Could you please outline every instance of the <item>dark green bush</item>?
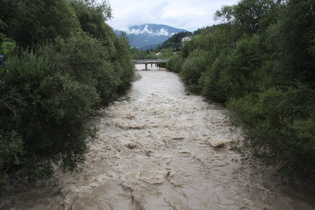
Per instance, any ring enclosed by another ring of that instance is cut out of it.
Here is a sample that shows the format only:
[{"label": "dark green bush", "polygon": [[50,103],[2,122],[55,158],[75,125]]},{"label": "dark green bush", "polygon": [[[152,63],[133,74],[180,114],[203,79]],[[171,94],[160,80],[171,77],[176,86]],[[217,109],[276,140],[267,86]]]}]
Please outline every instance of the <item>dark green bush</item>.
[{"label": "dark green bush", "polygon": [[241,124],[245,129],[246,136],[249,141],[248,145],[252,148],[253,156],[261,158],[270,163],[280,163],[281,167],[283,171],[292,175],[303,176],[308,176],[314,173],[315,157],[315,120],[314,122],[315,110],[314,106],[315,100],[315,90],[304,84],[299,84],[295,86],[284,91],[276,88],[269,89],[261,93],[253,93],[238,100],[234,99],[229,102],[228,106],[232,113],[232,120],[239,125]]},{"label": "dark green bush", "polygon": [[225,76],[222,72],[222,70],[227,68],[228,63],[225,54],[221,54],[223,55],[218,56],[212,64],[207,67],[207,69],[202,75],[200,82],[201,87],[203,96],[210,100],[218,102],[223,103],[227,100],[228,97],[225,88],[226,85],[221,78]]},{"label": "dark green bush", "polygon": [[114,71],[120,79],[120,81],[117,88],[117,93],[120,94],[124,94],[127,89],[131,86],[131,84],[134,80],[134,75],[135,69],[134,65],[131,60],[131,57],[130,46],[127,40],[122,37],[117,37],[111,29],[111,35],[113,38],[115,49],[115,56],[111,59],[114,64]]},{"label": "dark green bush", "polygon": [[48,0],[44,1],[38,0],[27,1],[13,0],[3,0],[1,3],[1,8],[0,15],[7,26],[3,31],[8,37],[13,39],[21,46],[25,48],[31,48],[45,41],[50,41],[59,36],[66,38],[72,33],[77,32],[80,28],[80,24],[74,11],[69,5],[69,1],[65,0]]},{"label": "dark green bush", "polygon": [[232,114],[230,119],[245,128],[247,138],[242,143],[252,149],[254,156],[262,158],[269,163],[276,163],[289,175],[295,175],[309,177],[315,174],[315,146],[314,130],[315,102],[314,97],[315,82],[314,37],[315,25],[314,12],[315,4],[314,0],[270,1],[241,0],[237,5],[224,7],[216,13],[216,18],[224,18],[227,23],[206,28],[199,31],[190,42],[186,44],[182,50],[184,61],[181,74],[185,83],[189,89],[199,92],[208,99],[227,104]]},{"label": "dark green bush", "polygon": [[50,55],[57,59],[56,63],[58,63],[63,72],[67,74],[80,83],[96,88],[97,92],[100,96],[101,102],[102,105],[106,105],[113,100],[116,93],[120,78],[115,73],[113,68],[114,66],[110,61],[110,56],[107,48],[101,45],[99,41],[83,34],[74,35],[66,39],[57,38],[50,52],[54,55]]},{"label": "dark green bush", "polygon": [[182,66],[183,62],[183,58],[180,55],[176,54],[174,55],[167,60],[166,67],[167,69],[173,72],[180,73],[181,71]]},{"label": "dark green bush", "polygon": [[[0,131],[0,149],[1,153],[0,160],[0,190],[7,184],[9,180],[9,176],[16,166],[20,166],[21,164],[21,157],[24,153],[23,148],[23,140],[19,134],[16,131],[8,129],[2,127]],[[7,105],[3,98],[0,104],[2,106],[7,106]],[[1,116],[1,120],[5,120]],[[3,124],[2,122],[1,125]]]},{"label": "dark green bush", "polygon": [[[130,57],[129,45],[122,39],[116,36],[114,32],[104,21],[110,17],[110,9],[106,3],[96,4],[92,1],[67,1],[63,0],[53,1],[10,1],[4,0],[0,14],[5,18],[0,21],[0,50],[7,55],[6,66],[1,66],[0,73],[0,189],[10,182],[17,184],[23,181],[35,182],[40,178],[47,178],[51,173],[51,163],[55,162],[64,169],[73,170],[77,164],[83,161],[85,152],[87,148],[86,141],[95,134],[95,130],[90,127],[89,122],[94,110],[100,106],[107,105],[121,94],[129,87],[134,78],[134,69]],[[16,51],[6,45],[7,40],[11,42]],[[22,48],[27,46],[27,50]],[[15,56],[13,52],[18,52]]]},{"label": "dark green bush", "polygon": [[[227,101],[231,98],[238,98],[243,96],[250,92],[254,91],[258,91],[255,79],[259,80],[262,78],[255,78],[253,74],[258,71],[261,65],[261,50],[259,36],[255,35],[256,36],[245,36],[237,42],[236,47],[232,50],[228,56],[223,57],[224,54],[216,59],[216,60],[207,72],[207,82],[204,86],[204,91],[203,91],[207,98],[213,98],[222,99],[222,101]],[[211,85],[218,85],[213,93],[219,95],[207,96],[206,94],[212,91],[206,89],[211,89]]]},{"label": "dark green bush", "polygon": [[3,141],[9,138],[14,140],[5,148],[12,148],[11,160],[7,155],[0,157],[2,164],[1,172],[3,172],[15,166],[19,168],[24,168],[30,181],[43,174],[50,167],[49,162],[54,161],[61,161],[62,167],[73,169],[77,163],[83,160],[86,147],[85,141],[90,134],[87,125],[88,120],[92,113],[94,104],[99,101],[99,96],[93,86],[89,86],[78,82],[74,80],[67,74],[63,74],[60,70],[56,62],[50,57],[25,52],[21,57],[13,57],[9,60],[1,87],[2,99],[1,113],[0,116],[2,124],[1,135],[4,136]]},{"label": "dark green bush", "polygon": [[206,71],[207,65],[207,52],[200,50],[194,50],[184,62],[182,67],[181,76],[184,82],[190,91],[197,93],[199,93],[201,89],[199,86],[199,80],[201,76],[202,72]]}]

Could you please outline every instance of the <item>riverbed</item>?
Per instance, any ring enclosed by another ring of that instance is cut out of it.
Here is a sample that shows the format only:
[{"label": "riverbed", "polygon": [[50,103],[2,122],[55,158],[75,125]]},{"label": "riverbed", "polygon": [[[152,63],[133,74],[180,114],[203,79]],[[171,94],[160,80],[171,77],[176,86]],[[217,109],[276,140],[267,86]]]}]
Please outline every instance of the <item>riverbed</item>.
[{"label": "riverbed", "polygon": [[79,166],[77,171],[70,173],[56,172],[57,180],[50,188],[35,189],[7,198],[1,204],[1,209],[9,208],[18,209],[98,209],[133,210],[144,209],[151,210],[155,209],[162,210],[176,209],[180,210],[199,209],[314,209],[315,204],[311,192],[302,187],[292,186],[271,167],[265,167],[257,163],[245,160],[230,147],[229,142],[242,139],[241,130],[230,125],[226,116],[227,110],[220,105],[206,103],[202,97],[190,94],[185,89],[178,76],[163,69],[155,68],[149,71],[136,71],[142,78],[134,84],[126,97],[99,111],[97,125],[99,130],[97,139],[90,143],[85,163]]}]

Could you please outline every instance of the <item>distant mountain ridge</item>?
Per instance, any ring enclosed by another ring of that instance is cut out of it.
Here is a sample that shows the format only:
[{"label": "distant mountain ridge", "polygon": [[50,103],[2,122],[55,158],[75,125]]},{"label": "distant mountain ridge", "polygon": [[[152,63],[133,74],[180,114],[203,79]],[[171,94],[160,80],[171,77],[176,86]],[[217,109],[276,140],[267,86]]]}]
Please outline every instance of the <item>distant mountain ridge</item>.
[{"label": "distant mountain ridge", "polygon": [[[161,44],[173,35],[180,32],[186,31],[188,30],[175,28],[167,25],[157,24],[143,24],[141,25],[137,25],[131,26],[125,31],[129,39],[130,44],[132,48],[134,47],[145,50],[148,49],[154,48]],[[122,31],[115,30],[115,33],[119,35]]]}]

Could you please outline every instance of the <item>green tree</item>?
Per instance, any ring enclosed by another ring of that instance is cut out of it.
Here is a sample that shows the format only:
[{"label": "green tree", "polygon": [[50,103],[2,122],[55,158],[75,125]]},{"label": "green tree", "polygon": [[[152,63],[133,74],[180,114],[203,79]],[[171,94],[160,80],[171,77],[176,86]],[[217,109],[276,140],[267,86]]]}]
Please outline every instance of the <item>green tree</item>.
[{"label": "green tree", "polygon": [[[4,31],[4,32],[8,37],[14,39],[21,46],[25,48],[28,47],[33,47],[38,44],[45,41],[50,41],[58,36],[67,37],[72,33],[78,31],[80,26],[73,9],[69,5],[66,0],[52,0],[42,1],[38,0],[26,1],[19,1],[15,0],[11,1],[4,0],[5,6],[2,16],[5,16],[4,21],[7,26]],[[14,7],[14,10],[11,8]]]},{"label": "green tree", "polygon": [[167,48],[172,48],[173,50],[180,49],[182,46],[182,38],[186,36],[192,36],[192,33],[190,32],[181,32],[173,35],[164,42],[163,43],[162,45],[157,48],[157,50],[159,50]]},{"label": "green tree", "polygon": [[[225,23],[215,27],[208,27],[197,31],[192,41],[183,48],[182,55],[184,61],[181,74],[186,85],[192,89],[199,91],[208,99],[225,103],[231,111],[231,117],[232,121],[243,127],[247,138],[242,144],[250,147],[254,158],[262,158],[268,163],[280,164],[282,170],[291,176],[312,177],[315,173],[314,168],[315,164],[314,109],[314,98],[315,76],[314,72],[315,44],[314,12],[315,4],[314,0],[265,1],[241,0],[237,5],[224,7],[216,13],[216,19],[223,18]],[[205,59],[204,65],[198,66],[198,59]]]},{"label": "green tree", "polygon": [[208,52],[197,49],[198,50],[193,51],[190,55],[184,62],[182,67],[181,76],[183,79],[189,90],[193,92],[198,93],[200,92],[199,80],[202,74],[206,69],[207,63],[207,53]]},{"label": "green tree", "polygon": [[[3,136],[4,145],[9,145],[5,148],[13,148],[9,151],[11,159],[6,155],[0,157],[1,161],[4,162],[1,169],[2,173],[6,172],[6,174],[14,173],[14,168],[22,168],[29,181],[34,181],[44,175],[49,175],[50,161],[61,161],[63,167],[73,169],[77,163],[83,160],[86,147],[85,140],[89,134],[87,125],[87,121],[93,110],[93,106],[99,99],[97,94],[95,88],[79,83],[73,80],[66,74],[60,72],[58,64],[55,60],[46,53],[39,55],[32,53],[25,52],[21,57],[10,57],[10,62],[8,62],[1,87],[1,136]],[[10,143],[5,143],[8,139],[12,139]]]},{"label": "green tree", "polygon": [[[39,178],[47,178],[51,172],[51,163],[55,162],[63,168],[73,170],[77,164],[84,160],[84,154],[87,148],[86,144],[89,138],[95,134],[95,130],[91,128],[89,121],[96,107],[107,105],[121,94],[129,87],[134,78],[134,68],[132,63],[129,44],[122,38],[117,37],[113,31],[104,21],[110,17],[110,9],[105,0],[101,5],[91,1],[58,0],[54,1],[32,1],[2,0],[1,4],[0,17],[1,15],[0,30],[1,52],[7,53],[7,64],[0,72],[0,189],[10,182],[23,181],[35,182]],[[11,53],[17,42],[17,54]],[[87,20],[83,17],[87,15]]]},{"label": "green tree", "polygon": [[268,47],[276,47],[277,51],[273,54],[279,62],[277,68],[275,69],[279,77],[278,79],[284,82],[290,81],[296,79],[307,82],[313,83],[315,80],[315,73],[314,54],[311,53],[311,49],[314,48],[315,21],[313,17],[314,13],[315,2],[311,0],[306,0],[300,1],[292,0],[286,5],[285,5],[279,13],[279,18],[277,23],[271,28],[269,36],[270,46]]},{"label": "green tree", "polygon": [[167,60],[166,67],[167,69],[173,72],[180,73],[182,69],[183,62],[183,58],[180,55],[176,54],[174,55]]},{"label": "green tree", "polygon": [[74,8],[77,17],[80,23],[81,29],[86,32],[91,36],[98,39],[104,40],[108,39],[107,30],[108,32],[107,26],[104,22],[112,17],[111,10],[110,6],[108,5],[106,1],[102,1],[101,5],[94,2],[96,1],[87,0],[89,1],[81,0],[71,0],[70,3],[71,7]]},{"label": "green tree", "polygon": [[241,0],[237,5],[231,6],[224,6],[221,10],[217,11],[215,15],[215,19],[219,19],[224,20],[228,22],[232,22],[236,28],[234,28],[239,32],[240,36],[242,33],[253,34],[262,32],[263,28],[267,27],[274,19],[274,15],[273,11],[277,9],[279,3],[275,2],[272,0]]}]

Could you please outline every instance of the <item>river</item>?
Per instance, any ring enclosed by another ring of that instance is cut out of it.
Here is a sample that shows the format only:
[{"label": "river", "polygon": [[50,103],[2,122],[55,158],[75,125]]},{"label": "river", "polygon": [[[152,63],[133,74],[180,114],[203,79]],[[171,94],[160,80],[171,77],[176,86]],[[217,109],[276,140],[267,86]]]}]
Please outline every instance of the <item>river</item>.
[{"label": "river", "polygon": [[31,189],[17,195],[10,196],[1,202],[0,209],[71,209],[75,210],[92,209],[136,210],[140,209],[153,210],[183,210],[194,209],[198,210],[219,209],[315,209],[314,192],[298,185],[292,186],[273,169],[245,160],[229,146],[228,142],[242,138],[240,129],[230,126],[226,117],[227,110],[219,105],[206,103],[202,97],[188,94],[178,76],[172,72],[155,69],[148,71],[137,71],[142,78],[134,83],[127,97],[100,111],[97,121],[99,129],[98,138],[90,143],[85,163],[79,167],[77,171],[70,173],[56,172],[56,183],[50,187],[42,189]]}]

